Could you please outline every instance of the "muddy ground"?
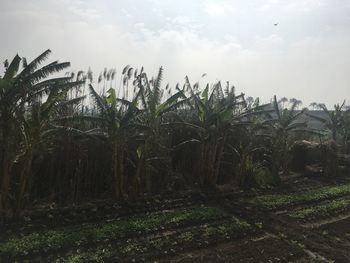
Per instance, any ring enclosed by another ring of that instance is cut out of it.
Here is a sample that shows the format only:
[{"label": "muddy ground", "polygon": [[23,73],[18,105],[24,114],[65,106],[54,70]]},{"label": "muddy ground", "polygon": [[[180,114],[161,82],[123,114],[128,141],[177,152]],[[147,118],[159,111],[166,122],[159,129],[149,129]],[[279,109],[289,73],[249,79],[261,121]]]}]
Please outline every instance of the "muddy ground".
[{"label": "muddy ground", "polygon": [[225,262],[350,262],[350,178],[336,178],[324,179],[295,174],[284,177],[281,185],[274,189],[244,192],[230,189],[205,194],[197,192],[190,192],[169,196],[146,198],[130,204],[116,204],[107,200],[74,207],[60,208],[50,207],[27,212],[18,219],[2,223],[0,235],[0,262]]}]

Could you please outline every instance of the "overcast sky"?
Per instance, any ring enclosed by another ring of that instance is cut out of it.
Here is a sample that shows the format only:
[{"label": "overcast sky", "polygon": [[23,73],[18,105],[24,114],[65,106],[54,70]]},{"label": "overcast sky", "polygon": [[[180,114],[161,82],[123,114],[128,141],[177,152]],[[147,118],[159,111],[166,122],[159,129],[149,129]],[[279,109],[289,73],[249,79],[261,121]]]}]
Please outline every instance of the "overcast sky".
[{"label": "overcast sky", "polygon": [[31,60],[49,47],[53,52],[50,60],[71,61],[73,70],[86,70],[90,65],[96,76],[105,67],[110,68],[115,67],[119,73],[125,65],[130,64],[136,67],[145,66],[146,72],[152,75],[156,74],[158,67],[163,66],[165,70],[164,85],[168,82],[172,85],[183,82],[186,74],[195,83],[204,72],[208,75],[200,82],[229,81],[236,86],[238,92],[243,92],[251,96],[259,96],[265,102],[274,95],[301,99],[305,106],[314,101],[326,103],[332,105],[345,99],[350,103],[350,0],[245,0],[117,0],[0,0],[0,60],[11,59],[16,53]]}]

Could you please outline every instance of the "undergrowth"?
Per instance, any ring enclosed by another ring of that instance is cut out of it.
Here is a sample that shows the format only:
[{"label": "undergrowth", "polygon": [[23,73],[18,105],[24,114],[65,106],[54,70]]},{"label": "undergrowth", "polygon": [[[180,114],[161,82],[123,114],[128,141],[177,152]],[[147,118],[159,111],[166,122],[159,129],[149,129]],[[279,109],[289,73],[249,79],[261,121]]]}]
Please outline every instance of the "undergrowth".
[{"label": "undergrowth", "polygon": [[212,207],[198,206],[199,207],[186,208],[173,211],[164,211],[161,213],[155,213],[132,217],[127,219],[117,220],[110,222],[106,222],[102,224],[88,224],[77,227],[68,227],[63,229],[43,231],[29,234],[19,237],[14,237],[0,243],[0,256],[13,255],[24,255],[35,252],[55,250],[65,247],[77,246],[93,242],[107,241],[110,239],[123,238],[128,235],[139,234],[149,231],[159,230],[159,229],[188,222],[198,222],[212,220],[224,217],[226,214],[220,209]]},{"label": "undergrowth", "polygon": [[350,204],[350,200],[348,199],[343,199],[339,200],[335,200],[328,203],[314,206],[306,208],[295,210],[288,214],[289,217],[297,219],[301,219],[312,218],[328,216],[332,215],[336,212],[340,212],[345,210],[349,208]]},{"label": "undergrowth", "polygon": [[256,201],[260,205],[269,209],[273,209],[278,208],[283,206],[292,205],[305,202],[316,201],[324,199],[338,196],[348,194],[350,194],[350,184],[346,184],[339,186],[325,187],[318,189],[308,191],[301,193],[297,193],[282,195],[268,195],[257,197]]}]

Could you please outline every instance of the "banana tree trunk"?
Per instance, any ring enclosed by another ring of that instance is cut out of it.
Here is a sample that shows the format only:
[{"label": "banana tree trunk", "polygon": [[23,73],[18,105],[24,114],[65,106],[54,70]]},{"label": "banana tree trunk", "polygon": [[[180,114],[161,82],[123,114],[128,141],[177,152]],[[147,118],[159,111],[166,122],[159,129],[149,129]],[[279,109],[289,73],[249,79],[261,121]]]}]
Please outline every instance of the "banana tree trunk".
[{"label": "banana tree trunk", "polygon": [[122,147],[119,146],[117,141],[114,143],[113,152],[113,166],[114,186],[114,190],[115,198],[118,200],[122,200],[124,196],[124,155]]},{"label": "banana tree trunk", "polygon": [[150,193],[152,192],[153,183],[151,173],[151,171],[148,166],[147,160],[150,156],[151,155],[152,143],[149,141],[152,139],[148,138],[147,138],[144,145],[144,150],[142,154],[143,154],[143,160],[140,173],[143,174],[144,186],[144,188],[145,192]]},{"label": "banana tree trunk", "polygon": [[207,173],[207,166],[206,164],[207,160],[207,156],[206,158],[207,152],[206,147],[207,147],[205,142],[204,141],[201,145],[201,160],[200,158],[201,165],[200,163],[201,170],[199,176],[199,182],[202,187],[204,187],[206,183]]},{"label": "banana tree trunk", "polygon": [[10,153],[11,151],[9,143],[10,139],[10,126],[7,121],[10,117],[4,114],[2,119],[0,121],[2,121],[2,140],[3,144],[1,148],[2,152],[2,159],[0,165],[1,165],[0,170],[0,178],[1,182],[0,191],[0,214],[8,215],[10,211],[9,212],[10,205],[9,200],[9,196],[11,181],[11,177],[12,159]]},{"label": "banana tree trunk", "polygon": [[116,199],[119,200],[120,198],[121,193],[119,181],[118,161],[118,154],[117,145],[114,145],[113,154],[113,170],[114,188],[114,194]]},{"label": "banana tree trunk", "polygon": [[225,145],[226,144],[227,134],[225,133],[219,145],[218,149],[217,156],[215,164],[214,176],[215,184],[217,183],[219,176],[221,161],[223,157]]},{"label": "banana tree trunk", "polygon": [[337,141],[337,131],[336,127],[333,127],[332,132],[332,139],[335,141]]},{"label": "banana tree trunk", "polygon": [[31,146],[27,151],[26,156],[25,154],[25,159],[21,173],[20,178],[18,196],[17,194],[16,206],[16,210],[17,212],[21,210],[24,206],[27,200],[26,200],[28,195],[29,197],[30,189],[30,183],[32,172],[31,174],[33,155],[33,150]]},{"label": "banana tree trunk", "polygon": [[134,189],[133,189],[136,194],[139,194],[143,192],[143,184],[142,184],[144,177],[143,179],[143,174],[145,170],[145,157],[144,153],[141,153],[138,160],[136,172],[134,179]]},{"label": "banana tree trunk", "polygon": [[209,160],[208,179],[209,187],[214,188],[216,184],[215,171],[216,164],[217,160],[217,154],[218,144],[215,139],[212,143],[211,147],[209,147],[210,151],[208,154],[209,156]]},{"label": "banana tree trunk", "polygon": [[204,188],[208,188],[210,189],[214,187],[216,183],[215,178],[215,173],[217,149],[217,143],[214,141],[208,141],[204,143],[202,147],[202,160],[203,178],[201,183]]},{"label": "banana tree trunk", "polygon": [[9,210],[9,194],[11,178],[11,162],[9,157],[7,153],[5,151],[4,153],[4,157],[3,157],[1,181],[0,198],[0,213],[5,215],[8,214]]},{"label": "banana tree trunk", "polygon": [[124,198],[125,190],[125,184],[124,180],[125,176],[124,172],[125,173],[124,169],[125,153],[123,148],[121,148],[119,155],[119,167],[120,185],[121,198],[123,199]]}]

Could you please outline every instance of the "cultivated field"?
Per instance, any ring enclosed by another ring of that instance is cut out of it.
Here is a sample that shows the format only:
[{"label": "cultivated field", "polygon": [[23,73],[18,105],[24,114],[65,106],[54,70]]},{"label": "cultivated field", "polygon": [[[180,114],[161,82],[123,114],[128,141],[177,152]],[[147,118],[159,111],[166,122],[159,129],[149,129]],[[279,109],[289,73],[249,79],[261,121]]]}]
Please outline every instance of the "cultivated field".
[{"label": "cultivated field", "polygon": [[190,262],[347,262],[350,257],[350,180],[342,178],[334,179],[324,179],[310,178],[299,175],[291,175],[283,179],[281,186],[270,191],[248,192],[229,190],[204,194],[192,192],[163,197],[145,198],[131,204],[117,204],[104,201],[63,209],[47,208],[30,212],[21,219],[5,224],[0,244],[0,257],[2,262]]}]

